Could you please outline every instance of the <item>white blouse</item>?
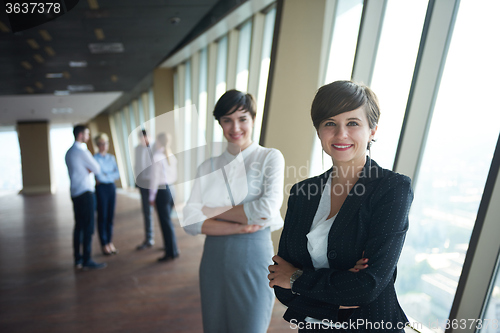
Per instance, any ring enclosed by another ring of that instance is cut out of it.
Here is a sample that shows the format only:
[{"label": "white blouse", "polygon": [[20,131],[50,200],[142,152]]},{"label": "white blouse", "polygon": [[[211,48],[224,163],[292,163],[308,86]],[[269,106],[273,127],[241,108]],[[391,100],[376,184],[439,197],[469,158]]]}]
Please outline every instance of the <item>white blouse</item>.
[{"label": "white blouse", "polygon": [[[308,240],[307,247],[315,270],[322,268],[330,268],[327,255],[328,237],[329,232],[338,214],[328,219],[327,218],[331,210],[331,178],[330,176],[323,190],[322,194],[310,231],[306,236]],[[326,327],[332,328],[336,328],[335,323],[330,323],[330,325],[324,325],[323,321],[318,319],[307,316],[304,321],[308,322],[322,324]]]},{"label": "white blouse", "polygon": [[164,185],[170,185],[174,183],[177,179],[177,159],[173,154],[169,155],[168,159],[163,151],[155,151],[153,157],[154,163],[152,164],[151,177],[150,175],[149,198],[150,202],[155,200],[158,189],[159,186]]},{"label": "white blouse", "polygon": [[181,225],[188,234],[195,235],[201,233],[202,224],[209,218],[202,213],[203,206],[212,207],[228,207],[242,204],[249,224],[257,224],[275,231],[283,226],[283,220],[280,213],[280,209],[283,201],[284,171],[284,158],[279,150],[263,147],[254,142],[239,154],[235,156],[226,151],[219,156],[206,160],[199,166],[190,197],[183,211],[183,216],[179,218]]},{"label": "white blouse", "polygon": [[329,268],[328,257],[327,259],[328,236],[330,230],[337,216],[337,214],[329,219],[327,218],[331,210],[331,176],[327,182],[323,190],[322,194],[310,231],[306,236],[308,240],[307,247],[313,263],[314,268],[317,270],[321,268]]}]

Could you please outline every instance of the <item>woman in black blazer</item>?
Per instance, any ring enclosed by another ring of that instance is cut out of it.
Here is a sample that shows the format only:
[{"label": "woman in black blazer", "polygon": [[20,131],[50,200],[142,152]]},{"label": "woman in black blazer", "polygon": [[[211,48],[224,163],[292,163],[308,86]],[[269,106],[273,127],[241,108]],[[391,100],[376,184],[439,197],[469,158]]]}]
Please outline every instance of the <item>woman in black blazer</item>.
[{"label": "woman in black blazer", "polygon": [[341,331],[346,332],[404,332],[404,327],[408,321],[398,302],[394,286],[397,264],[408,226],[408,214],[413,197],[410,178],[380,167],[371,158],[366,156],[375,135],[380,114],[377,98],[368,87],[348,81],[337,81],[319,88],[312,105],[311,116],[324,150],[332,158],[333,167],[322,175],[307,179],[294,185],[290,192],[284,228],[280,240],[278,254],[273,258],[275,265],[268,266],[270,273],[268,277],[278,299],[288,308],[284,316],[291,326],[305,332]]}]

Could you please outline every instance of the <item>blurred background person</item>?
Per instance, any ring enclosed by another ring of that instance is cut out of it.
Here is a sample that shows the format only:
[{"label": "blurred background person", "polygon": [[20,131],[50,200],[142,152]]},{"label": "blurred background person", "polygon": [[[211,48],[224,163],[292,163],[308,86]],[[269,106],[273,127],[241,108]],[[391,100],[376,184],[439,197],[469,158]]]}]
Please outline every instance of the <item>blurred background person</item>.
[{"label": "blurred background person", "polygon": [[[86,143],[89,139],[90,135],[89,129],[84,125],[76,125],[73,130],[75,141],[73,145],[65,155],[65,159],[67,166],[70,179],[70,191],[73,204],[75,223],[73,238],[75,268],[87,270],[105,268],[108,264],[94,262],[91,258],[91,246],[94,229],[95,195],[94,197],[95,181],[92,173],[97,174],[101,171],[99,165],[88,149]],[[83,247],[83,256],[80,251],[80,247]]]},{"label": "blurred background person", "polygon": [[170,150],[171,136],[161,132],[157,137],[154,146],[154,153],[153,158],[154,162],[152,166],[149,195],[149,201],[150,205],[156,207],[163,239],[165,255],[157,260],[161,262],[172,260],[179,256],[175,232],[171,219],[171,214],[174,202],[170,186],[177,180],[177,160]]},{"label": "blurred background person", "polygon": [[101,171],[95,175],[96,179],[97,212],[98,220],[98,230],[99,238],[102,249],[102,253],[105,255],[117,254],[118,251],[112,242],[114,213],[115,209],[116,195],[116,188],[114,182],[120,177],[115,157],[114,155],[108,154],[109,144],[109,138],[104,132],[94,138],[95,143],[98,148],[98,152],[94,156],[95,160],[99,163]]},{"label": "blurred background person", "polygon": [[152,214],[153,208],[149,202],[149,189],[152,160],[152,153],[146,131],[144,130],[138,132],[139,143],[135,148],[135,162],[134,167],[136,179],[136,185],[139,189],[141,197],[141,204],[144,221],[145,237],[144,241],[139,245],[137,246],[137,250],[141,250],[152,247],[154,244],[154,228],[152,220]]}]

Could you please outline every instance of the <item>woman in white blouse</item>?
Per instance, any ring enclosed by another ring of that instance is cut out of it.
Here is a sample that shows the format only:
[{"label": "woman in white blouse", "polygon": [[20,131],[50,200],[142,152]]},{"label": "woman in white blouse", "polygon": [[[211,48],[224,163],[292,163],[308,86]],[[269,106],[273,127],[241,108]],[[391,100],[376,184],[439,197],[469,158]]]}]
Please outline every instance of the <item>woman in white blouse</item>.
[{"label": "woman in white blouse", "polygon": [[171,219],[171,213],[173,205],[173,197],[169,185],[172,185],[177,179],[177,160],[170,150],[170,141],[165,133],[159,133],[154,146],[152,173],[150,180],[150,184],[149,199],[150,205],[156,207],[161,228],[165,251],[165,255],[157,260],[163,262],[177,258],[179,254],[174,228]]},{"label": "woman in white blouse", "polygon": [[189,199],[184,209],[182,224],[186,232],[192,235],[207,234],[200,269],[200,284],[204,333],[242,332],[266,332],[270,321],[275,296],[267,286],[267,266],[272,263],[273,248],[271,238],[271,231],[281,228],[283,223],[280,213],[283,197],[284,158],[278,150],[260,146],[251,139],[255,116],[255,102],[252,96],[236,90],[230,90],[225,93],[216,104],[213,114],[218,121],[228,142],[227,150],[221,155],[207,160],[199,166],[195,183]]}]

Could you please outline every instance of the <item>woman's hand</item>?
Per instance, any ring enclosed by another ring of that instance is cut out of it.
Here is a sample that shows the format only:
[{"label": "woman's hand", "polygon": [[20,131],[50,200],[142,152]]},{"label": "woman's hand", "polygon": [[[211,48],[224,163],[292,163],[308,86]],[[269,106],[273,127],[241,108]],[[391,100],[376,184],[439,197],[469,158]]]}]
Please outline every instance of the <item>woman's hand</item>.
[{"label": "woman's hand", "polygon": [[[268,266],[269,273],[268,278],[270,281],[269,285],[271,288],[275,286],[279,286],[285,289],[291,289],[290,284],[290,279],[293,273],[298,269],[280,257],[276,255],[272,259],[277,264]],[[358,260],[353,268],[348,270],[355,273],[359,271],[368,267],[367,263],[369,258],[362,258]],[[359,306],[344,306],[340,305],[338,309],[352,309],[359,308]]]},{"label": "woman's hand", "polygon": [[238,234],[244,234],[253,233],[261,229],[263,227],[259,225],[244,225],[237,223],[212,219],[206,219],[202,225],[201,233],[206,235],[213,236],[222,236]]},{"label": "woman's hand", "polygon": [[298,270],[298,269],[277,255],[276,255],[271,259],[277,264],[268,266],[269,273],[268,278],[270,281],[269,285],[272,289],[275,285],[286,289],[291,289],[290,283],[290,279],[293,273]]},{"label": "woman's hand", "polygon": [[238,229],[240,234],[253,233],[261,229],[263,227],[260,225],[244,225],[236,224],[240,226]]},{"label": "woman's hand", "polygon": [[[353,268],[349,269],[350,272],[356,273],[363,269],[367,268],[368,266],[366,263],[368,262],[368,258],[360,258],[362,259],[358,260]],[[339,309],[350,309],[359,308],[359,306],[340,306]],[[364,256],[364,251],[363,254]]]},{"label": "woman's hand", "polygon": [[[368,267],[367,262],[368,262],[368,258],[360,258],[362,259],[358,260],[353,268],[349,269],[350,272],[356,273],[363,269],[367,268]],[[364,251],[362,255],[363,257],[364,255]]]}]

